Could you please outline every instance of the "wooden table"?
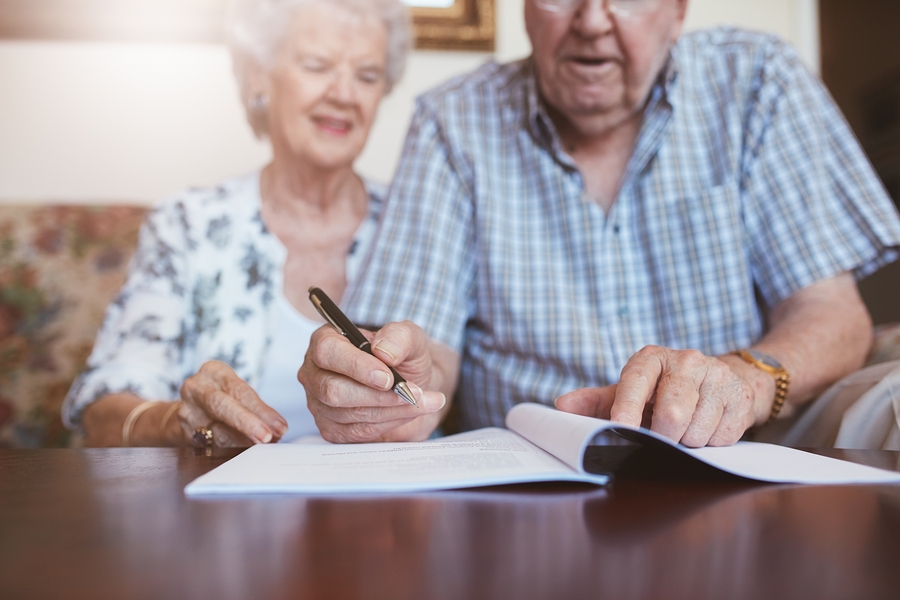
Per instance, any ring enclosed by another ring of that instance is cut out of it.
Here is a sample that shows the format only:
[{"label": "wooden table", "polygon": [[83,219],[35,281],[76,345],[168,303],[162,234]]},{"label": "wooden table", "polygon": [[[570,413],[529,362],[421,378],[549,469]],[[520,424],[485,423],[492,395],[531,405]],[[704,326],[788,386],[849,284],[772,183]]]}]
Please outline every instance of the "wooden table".
[{"label": "wooden table", "polygon": [[[900,598],[900,486],[798,487],[711,481],[618,480],[608,489],[558,484],[385,497],[275,497],[187,499],[182,487],[235,453],[207,457],[192,449],[114,449],[110,450],[0,450],[0,598],[171,599],[365,598],[418,599],[570,599],[587,598],[744,599]],[[887,452],[833,454],[898,470],[900,454]]]}]

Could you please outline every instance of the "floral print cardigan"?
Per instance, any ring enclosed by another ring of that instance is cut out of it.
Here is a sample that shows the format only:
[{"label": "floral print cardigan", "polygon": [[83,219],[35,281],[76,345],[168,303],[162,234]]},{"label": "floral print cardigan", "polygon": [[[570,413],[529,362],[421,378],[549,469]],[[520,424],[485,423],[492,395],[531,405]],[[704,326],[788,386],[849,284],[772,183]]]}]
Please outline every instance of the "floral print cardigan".
[{"label": "floral print cardigan", "polygon": [[[163,400],[178,398],[182,382],[212,358],[227,363],[252,386],[258,381],[273,334],[275,297],[281,292],[286,249],[265,227],[260,214],[259,172],[210,188],[185,191],[152,210],[144,221],[125,285],[109,308],[86,368],[74,382],[61,408],[64,424],[77,430],[85,407],[106,394],[128,391],[146,399]],[[384,189],[366,182],[370,198],[369,216],[360,228],[348,254],[348,278],[352,280],[369,245],[384,198]]]}]

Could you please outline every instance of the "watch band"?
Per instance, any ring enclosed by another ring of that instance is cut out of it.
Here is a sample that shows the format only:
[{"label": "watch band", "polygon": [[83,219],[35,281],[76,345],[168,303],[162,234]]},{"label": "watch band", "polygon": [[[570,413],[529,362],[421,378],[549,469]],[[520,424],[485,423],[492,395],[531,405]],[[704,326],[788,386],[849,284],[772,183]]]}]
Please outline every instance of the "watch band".
[{"label": "watch band", "polygon": [[788,392],[790,384],[790,376],[787,370],[776,360],[770,356],[757,350],[745,349],[741,349],[731,353],[738,356],[748,363],[774,377],[775,381],[775,394],[770,413],[768,419],[761,425],[766,425],[776,418],[783,408]]}]

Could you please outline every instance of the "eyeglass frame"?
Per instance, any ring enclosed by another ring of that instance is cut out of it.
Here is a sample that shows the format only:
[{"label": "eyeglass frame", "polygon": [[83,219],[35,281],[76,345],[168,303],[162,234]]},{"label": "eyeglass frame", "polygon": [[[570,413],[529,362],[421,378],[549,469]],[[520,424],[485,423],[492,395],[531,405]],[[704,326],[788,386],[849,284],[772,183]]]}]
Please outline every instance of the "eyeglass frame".
[{"label": "eyeglass frame", "polygon": [[[563,14],[572,13],[578,10],[587,0],[572,0],[572,5],[570,9],[556,4],[547,4],[548,0],[532,0],[537,8],[549,12],[557,14]],[[614,4],[621,0],[601,0],[609,12],[620,17],[631,17],[642,12],[620,8]],[[649,5],[658,4],[659,0],[646,0]]]}]

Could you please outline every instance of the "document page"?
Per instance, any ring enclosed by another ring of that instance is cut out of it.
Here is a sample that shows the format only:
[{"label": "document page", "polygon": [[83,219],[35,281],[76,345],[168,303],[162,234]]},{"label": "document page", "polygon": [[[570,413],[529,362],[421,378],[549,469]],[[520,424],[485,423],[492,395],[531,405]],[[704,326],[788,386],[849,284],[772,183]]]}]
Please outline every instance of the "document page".
[{"label": "document page", "polygon": [[749,442],[740,442],[734,446],[685,449],[686,452],[708,464],[728,472],[755,480],[774,483],[796,483],[825,485],[832,484],[875,484],[900,483],[900,473],[884,470],[777,445]]},{"label": "document page", "polygon": [[255,446],[189,484],[185,490],[188,495],[278,493],[403,492],[543,481],[586,481],[603,485],[609,478],[605,476],[580,475],[562,462],[510,431],[493,427],[418,443],[382,443],[343,445],[321,444],[275,444]]},{"label": "document page", "polygon": [[857,484],[900,483],[900,473],[879,469],[772,444],[745,442],[726,447],[687,448],[646,429],[623,426],[609,421],[561,412],[547,406],[534,403],[524,403],[516,406],[508,413],[506,421],[508,427],[564,461],[574,469],[583,471],[583,459],[586,447],[593,443],[609,443],[609,438],[598,435],[609,431],[634,443],[646,446],[668,446],[667,451],[680,451],[722,471],[762,482],[816,484]]}]

